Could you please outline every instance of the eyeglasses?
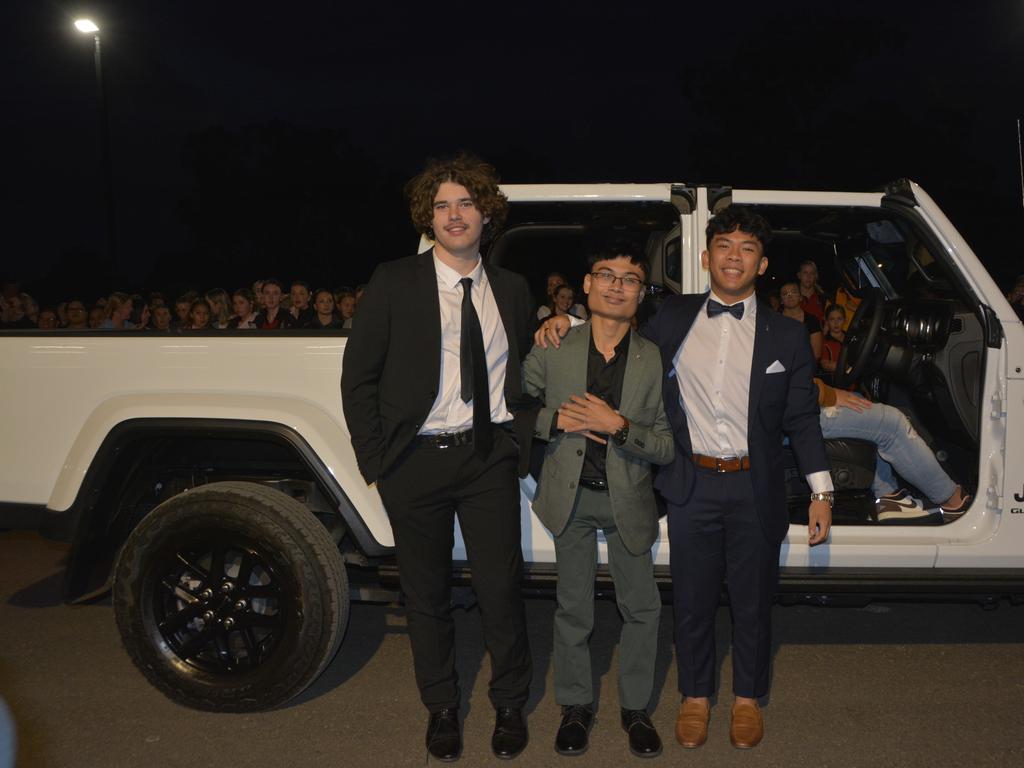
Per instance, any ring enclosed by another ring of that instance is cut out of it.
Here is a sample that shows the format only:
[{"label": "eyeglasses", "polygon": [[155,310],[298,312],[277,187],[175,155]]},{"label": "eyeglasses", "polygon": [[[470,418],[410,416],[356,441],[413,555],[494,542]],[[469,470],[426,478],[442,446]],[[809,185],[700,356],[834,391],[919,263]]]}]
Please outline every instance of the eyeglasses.
[{"label": "eyeglasses", "polygon": [[645,282],[633,275],[618,276],[609,271],[599,271],[590,273],[600,286],[607,287],[613,286],[616,281],[620,282],[623,288],[629,290],[639,290]]}]

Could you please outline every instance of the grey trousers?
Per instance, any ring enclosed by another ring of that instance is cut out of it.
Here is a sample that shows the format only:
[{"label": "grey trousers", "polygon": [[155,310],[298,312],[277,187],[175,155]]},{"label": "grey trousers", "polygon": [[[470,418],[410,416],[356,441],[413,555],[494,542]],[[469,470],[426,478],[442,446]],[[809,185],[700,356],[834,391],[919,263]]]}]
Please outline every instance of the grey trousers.
[{"label": "grey trousers", "polygon": [[650,550],[639,555],[630,553],[623,544],[615,526],[608,494],[581,488],[569,524],[555,540],[557,567],[557,606],[554,619],[554,681],[556,702],[560,705],[589,705],[594,703],[589,643],[594,621],[594,590],[597,562],[597,529],[603,529],[607,543],[610,570],[614,584],[617,604],[623,620],[619,650],[619,698],[621,707],[628,709],[646,709],[652,695],[661,603],[654,577]]}]

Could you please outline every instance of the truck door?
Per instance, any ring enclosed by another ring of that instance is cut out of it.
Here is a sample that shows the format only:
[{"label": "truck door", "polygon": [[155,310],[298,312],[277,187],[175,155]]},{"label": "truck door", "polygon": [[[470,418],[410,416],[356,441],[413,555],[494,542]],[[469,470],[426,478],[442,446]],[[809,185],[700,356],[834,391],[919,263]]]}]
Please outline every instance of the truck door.
[{"label": "truck door", "polygon": [[[838,282],[840,261],[837,257],[843,242],[852,238],[855,231],[879,216],[884,200],[884,192],[858,193],[743,189],[708,187],[706,200],[708,217],[732,203],[755,206],[768,220],[777,234],[767,249],[769,269],[758,291],[777,291],[783,283],[795,280],[800,262],[812,259],[819,267],[822,283]],[[920,529],[858,525],[834,525],[829,543],[810,549],[806,543],[806,525],[792,524],[782,549],[780,564],[785,567],[900,567],[933,567],[937,551],[936,542],[916,534]],[[697,246],[702,250],[707,246],[701,230]]]}]

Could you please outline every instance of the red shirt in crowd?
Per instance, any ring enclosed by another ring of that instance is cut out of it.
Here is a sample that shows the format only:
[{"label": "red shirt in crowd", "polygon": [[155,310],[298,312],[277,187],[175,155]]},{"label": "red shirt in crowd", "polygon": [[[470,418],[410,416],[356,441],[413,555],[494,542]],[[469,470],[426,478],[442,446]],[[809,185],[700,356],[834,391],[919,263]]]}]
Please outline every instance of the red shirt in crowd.
[{"label": "red shirt in crowd", "polygon": [[820,324],[824,324],[824,303],[822,299],[822,295],[815,291],[809,296],[802,296],[800,305],[804,312],[812,315],[817,319]]}]

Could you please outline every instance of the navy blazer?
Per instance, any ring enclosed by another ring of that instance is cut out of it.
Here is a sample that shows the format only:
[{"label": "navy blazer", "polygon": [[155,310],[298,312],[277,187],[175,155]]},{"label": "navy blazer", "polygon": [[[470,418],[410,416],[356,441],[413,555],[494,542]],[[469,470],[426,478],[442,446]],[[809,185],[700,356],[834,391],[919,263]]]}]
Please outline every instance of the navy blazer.
[{"label": "navy blazer", "polygon": [[[817,389],[813,381],[815,365],[805,328],[801,323],[774,312],[768,304],[758,300],[749,394],[747,437],[751,467],[750,471],[760,520],[771,541],[782,542],[789,526],[783,458],[783,434],[788,435],[801,472],[805,474],[829,469],[820,427]],[[692,492],[696,476],[687,421],[673,364],[674,358],[707,298],[707,293],[667,297],[658,312],[644,324],[640,332],[659,346],[665,371],[663,385],[666,413],[673,428],[677,447],[676,458],[673,464],[660,468],[654,487],[673,505],[684,505]],[[768,375],[765,370],[777,360],[786,370]],[[700,361],[688,360],[683,365],[698,365]]]},{"label": "navy blazer", "polygon": [[[343,410],[362,477],[370,484],[389,471],[422,427],[437,397],[441,359],[441,321],[436,272],[432,249],[414,256],[379,264],[365,291],[344,352],[341,381]],[[484,266],[507,337],[509,349],[505,383],[506,404],[514,418],[514,430],[520,446],[530,446],[538,402],[522,393],[521,362],[532,347],[532,330],[535,324],[533,300],[524,277],[484,262]],[[521,451],[519,469],[522,476],[528,469],[529,451]]]}]

